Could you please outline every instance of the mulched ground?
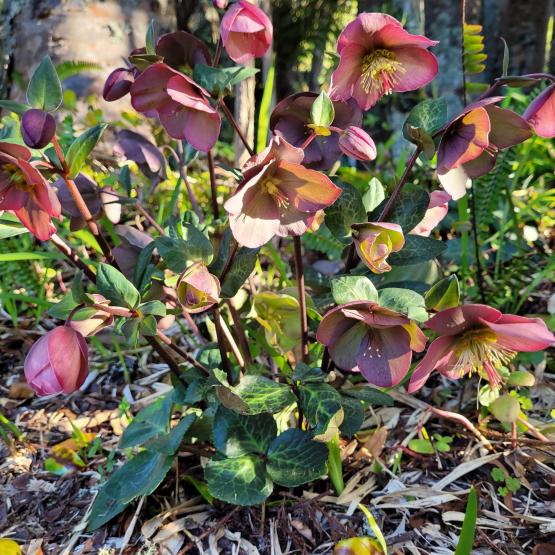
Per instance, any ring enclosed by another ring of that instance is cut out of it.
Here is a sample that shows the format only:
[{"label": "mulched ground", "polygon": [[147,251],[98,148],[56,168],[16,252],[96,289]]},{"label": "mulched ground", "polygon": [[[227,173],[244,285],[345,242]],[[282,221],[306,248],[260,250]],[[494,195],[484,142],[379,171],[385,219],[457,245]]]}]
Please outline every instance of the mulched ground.
[{"label": "mulched ground", "polygon": [[[167,369],[146,348],[125,353],[126,373],[116,355],[107,363],[98,353],[92,352],[92,374],[85,391],[65,398],[37,399],[23,382],[22,357],[34,337],[26,332],[16,332],[0,322],[0,383],[0,412],[17,424],[25,438],[7,445],[0,440],[0,536],[12,538],[24,546],[26,555],[91,554],[110,555],[118,553],[147,555],[164,554],[318,554],[331,553],[335,542],[348,536],[369,534],[369,527],[357,505],[361,502],[371,509],[385,536],[391,553],[452,555],[459,534],[470,485],[477,487],[480,501],[476,554],[555,555],[555,496],[554,443],[542,442],[528,435],[519,436],[517,448],[512,448],[510,438],[499,430],[483,430],[494,447],[494,453],[482,447],[475,436],[456,423],[439,418],[428,411],[426,403],[396,392],[396,405],[370,411],[358,439],[343,444],[347,489],[337,498],[325,479],[306,489],[278,490],[264,507],[236,508],[218,503],[211,507],[183,477],[187,474],[202,478],[201,458],[183,452],[161,488],[148,498],[139,500],[109,524],[92,534],[86,532],[87,514],[103,475],[124,458],[116,444],[128,421],[120,401],[126,399],[132,414],[168,390]],[[436,433],[454,436],[450,452],[427,455],[414,454],[406,447],[424,423],[429,434]],[[555,398],[555,375],[543,374],[541,385],[533,390],[534,409],[528,415],[541,428]],[[73,426],[86,433],[91,449],[81,465],[71,466],[66,458],[76,446],[71,440]],[[490,474],[495,466],[522,483],[516,494],[500,495]],[[460,399],[448,402],[444,409],[456,410],[459,403],[472,421],[476,419],[474,388],[469,383]],[[74,469],[61,477],[45,469],[46,460],[53,459]],[[131,384],[126,384],[125,373],[131,376]],[[428,399],[438,407],[441,400]]]}]

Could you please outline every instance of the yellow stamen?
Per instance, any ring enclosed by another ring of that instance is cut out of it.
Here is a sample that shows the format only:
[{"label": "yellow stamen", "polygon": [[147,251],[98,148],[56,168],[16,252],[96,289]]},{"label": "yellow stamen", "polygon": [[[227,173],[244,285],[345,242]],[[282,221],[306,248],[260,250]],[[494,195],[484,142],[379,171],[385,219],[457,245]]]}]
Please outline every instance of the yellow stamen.
[{"label": "yellow stamen", "polygon": [[363,57],[361,69],[362,73],[362,86],[365,92],[369,93],[371,89],[377,89],[378,95],[390,94],[394,86],[398,83],[400,75],[406,72],[406,70],[401,63],[397,61],[396,56],[393,52],[386,49],[377,49]]},{"label": "yellow stamen", "polygon": [[269,195],[271,195],[277,204],[281,208],[287,208],[289,204],[289,200],[287,196],[282,193],[278,185],[271,177],[265,180],[263,185]]}]

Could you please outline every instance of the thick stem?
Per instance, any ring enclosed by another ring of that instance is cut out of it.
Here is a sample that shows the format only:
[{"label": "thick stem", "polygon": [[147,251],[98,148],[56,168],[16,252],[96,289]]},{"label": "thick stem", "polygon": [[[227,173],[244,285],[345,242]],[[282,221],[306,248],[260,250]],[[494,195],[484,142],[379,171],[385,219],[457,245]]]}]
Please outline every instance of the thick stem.
[{"label": "thick stem", "polygon": [[53,234],[50,239],[56,248],[63,254],[67,257],[70,262],[77,268],[83,271],[86,276],[92,281],[95,282],[96,280],[96,276],[94,272],[84,263],[73,249],[68,245],[56,234]]},{"label": "thick stem", "polygon": [[255,153],[255,152],[246,139],[240,129],[232,113],[226,105],[223,99],[220,103],[221,108],[229,122],[232,126],[239,137],[244,146],[252,157]]},{"label": "thick stem", "polygon": [[215,170],[213,156],[210,149],[207,153],[207,157],[209,169],[210,182],[211,192],[211,200],[212,208],[214,219],[218,219],[219,215],[219,211],[217,199],[217,187],[215,174]]},{"label": "thick stem", "polygon": [[233,322],[233,326],[235,330],[238,340],[240,348],[244,358],[246,364],[248,365],[252,364],[252,358],[250,352],[248,341],[244,328],[242,324],[240,316],[231,299],[226,299],[226,303],[230,312]]},{"label": "thick stem", "polygon": [[163,236],[165,233],[163,229],[149,213],[145,209],[139,201],[136,201],[135,206],[136,208],[147,221]]},{"label": "thick stem", "polygon": [[301,335],[301,344],[302,362],[306,363],[308,360],[308,322],[306,304],[306,295],[305,288],[304,271],[302,257],[301,241],[299,236],[294,236],[293,238],[295,257],[295,266],[298,291],[300,315]]},{"label": "thick stem", "polygon": [[299,148],[303,150],[305,150],[311,143],[316,137],[316,135],[315,133],[311,133],[307,138],[301,145]]}]

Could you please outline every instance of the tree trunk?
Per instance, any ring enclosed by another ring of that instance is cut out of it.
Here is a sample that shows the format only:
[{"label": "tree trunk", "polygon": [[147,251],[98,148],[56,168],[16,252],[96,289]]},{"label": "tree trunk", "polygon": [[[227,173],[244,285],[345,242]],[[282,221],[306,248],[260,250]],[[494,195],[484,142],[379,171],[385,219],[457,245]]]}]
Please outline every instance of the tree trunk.
[{"label": "tree trunk", "polygon": [[[254,76],[240,82],[235,87],[234,112],[238,126],[250,146],[254,145],[255,94],[255,77]],[[250,155],[239,137],[235,134],[234,139],[235,157],[236,165],[242,165]],[[245,65],[253,66],[255,64],[251,61],[250,63]]]}]

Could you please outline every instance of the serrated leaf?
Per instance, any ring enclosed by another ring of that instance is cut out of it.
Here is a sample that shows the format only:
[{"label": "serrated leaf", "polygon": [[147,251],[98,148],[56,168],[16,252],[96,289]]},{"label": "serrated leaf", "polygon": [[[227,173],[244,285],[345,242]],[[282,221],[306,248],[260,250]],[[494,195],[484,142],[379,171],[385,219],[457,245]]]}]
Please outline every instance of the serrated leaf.
[{"label": "serrated leaf", "polygon": [[87,130],[74,140],[69,147],[65,156],[69,171],[69,177],[74,178],[82,168],[87,158],[98,142],[104,131],[107,127],[107,124],[99,124]]},{"label": "serrated leaf", "polygon": [[231,389],[247,406],[249,414],[254,415],[262,413],[274,413],[278,412],[287,406],[295,402],[295,396],[288,385],[278,383],[262,376],[252,375],[247,375],[241,379],[240,383],[235,387]]},{"label": "serrated leaf", "polygon": [[312,124],[322,127],[329,127],[333,121],[335,116],[335,112],[333,104],[326,92],[322,91],[314,101],[311,108],[311,120]]},{"label": "serrated leaf", "polygon": [[425,295],[425,302],[427,310],[431,310],[440,311],[458,306],[460,302],[460,288],[457,276],[454,274],[439,281],[428,290]]},{"label": "serrated leaf", "polygon": [[368,188],[362,196],[362,201],[364,208],[366,212],[370,212],[374,210],[385,198],[385,190],[381,182],[377,178],[373,177],[368,184]]},{"label": "serrated leaf", "polygon": [[140,301],[140,294],[131,282],[118,270],[108,264],[100,263],[97,274],[97,288],[98,292],[111,301],[115,306],[125,306],[131,309],[135,309],[138,305]]},{"label": "serrated leaf", "polygon": [[426,311],[424,298],[416,292],[409,289],[395,288],[384,288],[379,291],[379,305],[406,315],[411,319],[422,323],[428,319],[428,315]]},{"label": "serrated leaf", "polygon": [[62,102],[63,96],[61,84],[55,68],[50,57],[46,55],[35,70],[29,82],[27,90],[27,100],[31,106],[47,111],[52,111],[57,109]]},{"label": "serrated leaf", "polygon": [[300,399],[304,414],[310,426],[313,430],[315,438],[319,441],[327,442],[337,434],[339,427],[343,421],[344,415],[340,395],[333,387],[326,383],[307,383],[299,386]]},{"label": "serrated leaf", "polygon": [[244,455],[240,457],[219,459],[213,458],[206,466],[204,472],[210,494],[223,501],[242,506],[259,504],[266,500],[272,492],[273,484],[266,474],[264,462],[258,457],[254,455]]},{"label": "serrated leaf", "polygon": [[352,234],[351,225],[354,223],[358,223],[367,221],[367,216],[360,192],[352,185],[348,183],[344,183],[334,178],[334,182],[342,191],[336,202],[326,209],[325,218],[326,225],[330,232],[340,241],[345,244],[350,243]]},{"label": "serrated leaf", "polygon": [[213,433],[214,445],[220,452],[229,457],[236,457],[251,453],[266,453],[269,445],[277,433],[277,427],[274,418],[270,415],[265,413],[253,416],[238,414],[224,407],[219,407],[215,415],[213,425]]},{"label": "serrated leaf", "polygon": [[295,487],[321,477],[326,471],[326,463],[328,455],[328,447],[323,443],[313,440],[310,434],[297,429],[288,429],[273,440],[268,450],[267,459],[267,473],[275,483],[288,487]]},{"label": "serrated leaf", "polygon": [[331,287],[332,295],[336,304],[341,305],[353,301],[368,301],[377,302],[378,298],[378,292],[372,282],[365,276],[343,276],[331,279]]},{"label": "serrated leaf", "polygon": [[393,266],[406,266],[424,262],[436,258],[442,254],[447,247],[446,243],[433,238],[416,235],[407,235],[405,238],[405,244],[401,251],[389,254],[388,262]]}]

